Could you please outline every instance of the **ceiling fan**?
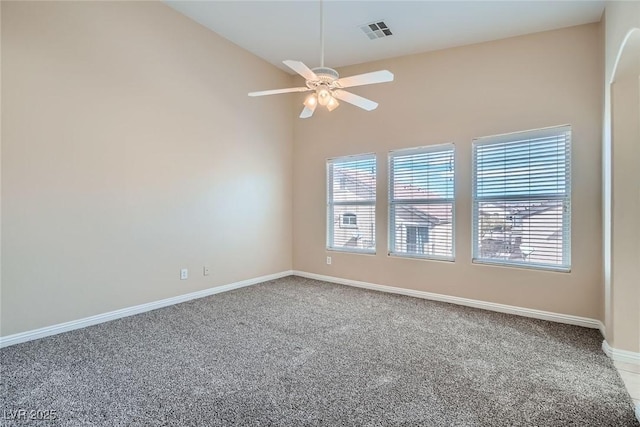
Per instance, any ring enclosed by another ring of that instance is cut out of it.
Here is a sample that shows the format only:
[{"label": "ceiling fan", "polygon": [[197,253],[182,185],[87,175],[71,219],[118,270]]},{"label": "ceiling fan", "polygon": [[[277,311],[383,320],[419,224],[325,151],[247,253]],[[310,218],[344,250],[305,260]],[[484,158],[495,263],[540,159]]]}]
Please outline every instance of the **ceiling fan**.
[{"label": "ceiling fan", "polygon": [[299,117],[308,118],[312,116],[318,104],[332,111],[339,106],[338,99],[368,111],[374,110],[378,106],[376,102],[344,90],[346,88],[393,81],[395,75],[387,70],[383,70],[341,78],[336,70],[324,66],[324,25],[322,0],[320,0],[321,54],[320,67],[311,69],[301,62],[293,60],[286,60],[282,62],[306,80],[306,87],[300,87],[251,92],[247,95],[251,97],[296,92],[313,92],[304,100],[304,108]]}]

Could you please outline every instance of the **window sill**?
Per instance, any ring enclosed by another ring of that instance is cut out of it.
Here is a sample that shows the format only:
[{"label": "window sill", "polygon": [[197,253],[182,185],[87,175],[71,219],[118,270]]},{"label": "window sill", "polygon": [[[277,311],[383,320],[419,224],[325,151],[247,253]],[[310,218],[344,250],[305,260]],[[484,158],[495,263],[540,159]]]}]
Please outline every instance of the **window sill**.
[{"label": "window sill", "polygon": [[434,261],[450,263],[455,263],[455,257],[448,257],[426,256],[421,256],[417,254],[390,253],[389,253],[387,255],[392,258],[410,259],[424,261]]},{"label": "window sill", "polygon": [[347,253],[351,254],[364,255],[376,255],[376,250],[352,249],[332,248],[328,247],[327,246],[326,251],[331,252]]},{"label": "window sill", "polygon": [[472,264],[499,267],[526,269],[542,271],[561,273],[571,273],[571,267],[555,266],[549,265],[529,264],[513,262],[496,261],[477,259],[472,259]]}]

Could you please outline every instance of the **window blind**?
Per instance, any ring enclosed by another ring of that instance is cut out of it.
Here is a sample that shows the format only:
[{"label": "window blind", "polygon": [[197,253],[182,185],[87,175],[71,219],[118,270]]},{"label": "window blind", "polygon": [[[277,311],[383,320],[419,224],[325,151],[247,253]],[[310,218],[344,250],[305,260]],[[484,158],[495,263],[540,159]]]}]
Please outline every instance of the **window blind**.
[{"label": "window blind", "polygon": [[473,145],[473,261],[547,268],[569,271],[571,265],[570,258],[571,152],[571,129],[569,125],[532,131],[477,139]]},{"label": "window blind", "polygon": [[450,260],[454,260],[454,144],[445,144],[436,146],[394,151],[389,154],[389,255]]},{"label": "window blind", "polygon": [[333,250],[371,253],[375,253],[375,216],[376,194],[376,158],[374,154],[343,157],[327,160],[327,248]]}]

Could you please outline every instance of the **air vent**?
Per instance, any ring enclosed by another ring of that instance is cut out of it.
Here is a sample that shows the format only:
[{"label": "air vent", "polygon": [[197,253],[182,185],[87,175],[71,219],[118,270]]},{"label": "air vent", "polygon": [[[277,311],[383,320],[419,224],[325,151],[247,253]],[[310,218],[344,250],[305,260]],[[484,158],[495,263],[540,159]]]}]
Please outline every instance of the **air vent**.
[{"label": "air vent", "polygon": [[386,24],[382,21],[378,21],[360,26],[361,29],[371,40],[390,36],[393,34]]}]

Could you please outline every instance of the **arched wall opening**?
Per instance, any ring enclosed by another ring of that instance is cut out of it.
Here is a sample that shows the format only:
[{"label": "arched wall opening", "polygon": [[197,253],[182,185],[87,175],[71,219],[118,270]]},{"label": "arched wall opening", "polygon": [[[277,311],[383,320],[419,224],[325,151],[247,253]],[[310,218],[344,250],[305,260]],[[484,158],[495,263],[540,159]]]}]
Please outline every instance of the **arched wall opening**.
[{"label": "arched wall opening", "polygon": [[610,247],[605,252],[605,264],[609,263],[609,268],[605,267],[608,285],[605,290],[605,317],[607,341],[610,346],[620,350],[640,352],[640,28],[633,28],[628,32],[619,49],[610,82],[611,141],[610,146],[610,165],[605,166],[605,174],[609,174],[610,190],[610,201],[604,204],[610,219]]}]

